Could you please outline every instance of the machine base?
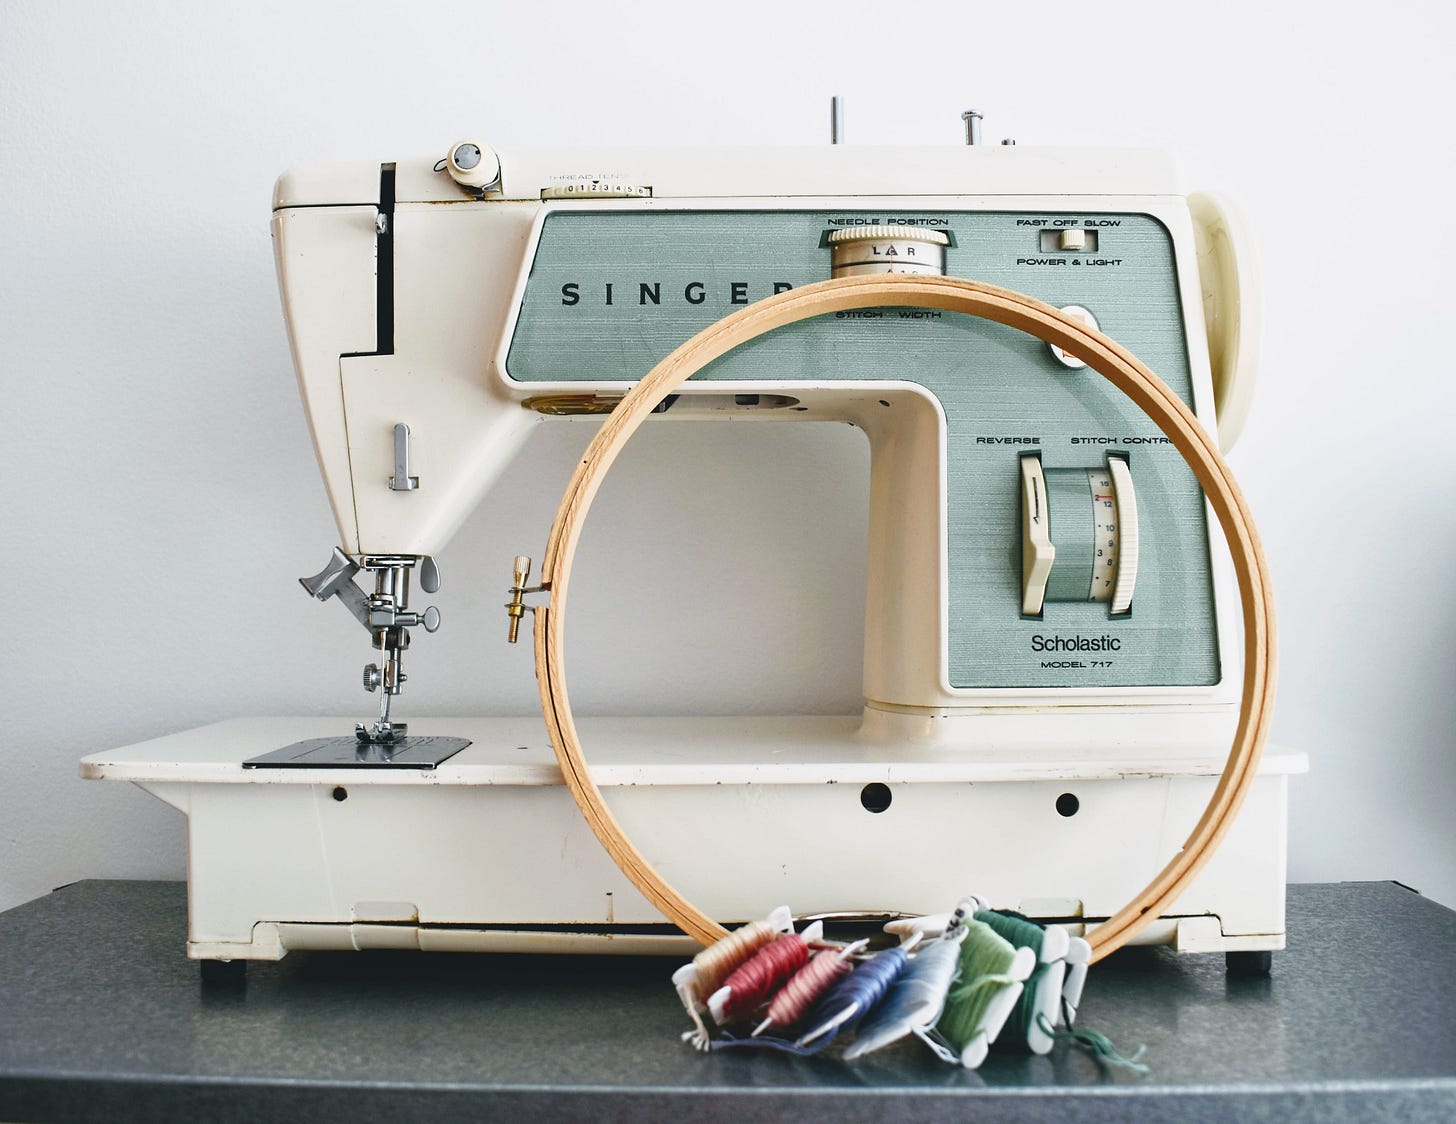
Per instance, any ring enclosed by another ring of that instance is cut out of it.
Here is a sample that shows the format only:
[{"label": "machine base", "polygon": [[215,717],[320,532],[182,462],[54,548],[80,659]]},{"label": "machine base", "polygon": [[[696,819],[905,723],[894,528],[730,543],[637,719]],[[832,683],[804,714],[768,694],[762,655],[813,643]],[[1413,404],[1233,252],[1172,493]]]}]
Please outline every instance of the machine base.
[{"label": "machine base", "polygon": [[[604,719],[580,723],[596,779],[624,830],[665,877],[700,908],[731,927],[786,903],[800,916],[822,915],[836,924],[869,923],[952,908],[966,892],[1083,933],[1120,909],[1178,851],[1216,785],[1222,760],[1186,747],[1158,753],[1065,748],[1041,751],[885,746],[863,739],[858,717],[838,718]],[[339,719],[237,719],[86,759],[83,776],[135,782],[188,815],[190,925],[188,955],[203,960],[278,959],[291,949],[403,948],[470,951],[686,953],[696,946],[664,921],[607,857],[569,797],[539,719],[415,719],[411,725],[468,734],[471,745],[433,769],[361,767],[243,768],[269,746],[339,733]],[[1140,939],[1189,951],[1255,952],[1283,947],[1287,776],[1305,770],[1303,754],[1269,752],[1238,821],[1197,881]]]}]

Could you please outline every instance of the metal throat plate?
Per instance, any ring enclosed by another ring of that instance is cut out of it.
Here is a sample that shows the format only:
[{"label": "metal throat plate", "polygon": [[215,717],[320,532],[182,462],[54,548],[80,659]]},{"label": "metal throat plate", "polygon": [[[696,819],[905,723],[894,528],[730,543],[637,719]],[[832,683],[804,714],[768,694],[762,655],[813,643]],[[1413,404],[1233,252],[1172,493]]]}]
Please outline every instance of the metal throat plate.
[{"label": "metal throat plate", "polygon": [[244,761],[243,768],[284,768],[309,769],[372,768],[432,769],[473,743],[467,738],[443,736],[406,736],[392,743],[362,743],[350,734],[341,736],[308,739]]}]

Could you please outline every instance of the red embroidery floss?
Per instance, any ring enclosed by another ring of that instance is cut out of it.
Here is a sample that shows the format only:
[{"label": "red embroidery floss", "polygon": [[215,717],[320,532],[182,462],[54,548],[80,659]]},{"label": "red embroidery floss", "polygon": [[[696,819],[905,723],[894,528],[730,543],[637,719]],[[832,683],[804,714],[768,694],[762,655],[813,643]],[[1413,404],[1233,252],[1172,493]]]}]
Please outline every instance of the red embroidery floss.
[{"label": "red embroidery floss", "polygon": [[682,1036],[696,1048],[705,1051],[710,1048],[710,1036],[702,1015],[704,1000],[719,989],[721,982],[778,934],[792,932],[793,924],[792,914],[787,906],[779,906],[764,920],[749,923],[699,952],[691,962],[679,968],[671,977],[680,999],[695,1028]]},{"label": "red embroidery floss", "polygon": [[810,956],[808,939],[817,939],[817,933],[811,938],[807,930],[805,934],[784,934],[767,944],[733,972],[719,989],[708,999],[708,1007],[715,1021],[720,1025],[748,1016],[768,1002],[772,993],[807,963]]}]

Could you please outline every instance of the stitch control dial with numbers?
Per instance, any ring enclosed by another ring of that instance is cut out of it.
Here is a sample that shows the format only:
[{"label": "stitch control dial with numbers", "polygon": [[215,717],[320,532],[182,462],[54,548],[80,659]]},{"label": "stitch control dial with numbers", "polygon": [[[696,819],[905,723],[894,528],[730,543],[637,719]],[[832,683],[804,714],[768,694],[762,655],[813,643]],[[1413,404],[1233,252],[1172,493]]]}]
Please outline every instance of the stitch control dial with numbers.
[{"label": "stitch control dial with numbers", "polygon": [[1131,612],[1137,573],[1139,546],[1136,496],[1126,456],[1110,454],[1101,468],[1043,468],[1040,455],[1028,454],[1021,457],[1022,585],[1022,614],[1040,617],[1046,602],[1106,602],[1113,617]]}]

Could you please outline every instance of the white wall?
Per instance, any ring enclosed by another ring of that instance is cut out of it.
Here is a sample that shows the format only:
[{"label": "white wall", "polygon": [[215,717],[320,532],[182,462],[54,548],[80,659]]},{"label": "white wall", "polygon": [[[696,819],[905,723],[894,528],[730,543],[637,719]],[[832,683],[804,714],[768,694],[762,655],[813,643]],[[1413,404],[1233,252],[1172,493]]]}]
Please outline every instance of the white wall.
[{"label": "white wall", "polygon": [[[334,535],[298,402],[278,307],[267,224],[271,179],[291,164],[435,153],[466,132],[501,144],[822,142],[829,93],[846,95],[851,142],[958,143],[962,107],[986,110],[988,140],[1171,147],[1193,182],[1240,198],[1262,248],[1267,323],[1264,376],[1250,425],[1233,459],[1266,536],[1281,614],[1282,684],[1274,737],[1310,751],[1314,772],[1293,785],[1292,879],[1399,879],[1456,906],[1456,654],[1453,343],[1438,334],[1450,317],[1450,45],[1456,30],[1449,5],[1219,3],[1206,18],[1168,2],[1022,5],[813,3],[453,4],[429,19],[404,4],[66,4],[9,0],[0,7],[0,418],[0,541],[11,576],[0,691],[0,908],[82,877],[181,877],[182,819],[138,790],[77,780],[81,755],[225,717],[263,713],[366,713],[371,700],[356,687],[365,638],[339,608],[309,603],[293,580],[324,562]],[[849,711],[858,708],[866,454],[854,431],[802,426],[786,444],[778,427],[659,427],[642,436],[608,488],[597,572],[640,537],[643,592],[663,599],[649,617],[604,607],[575,626],[573,700],[581,712]],[[500,594],[511,554],[538,552],[584,428],[544,428],[470,527],[443,556],[445,629],[417,645],[408,705],[417,713],[528,713],[536,703],[528,650],[501,644]],[[767,588],[732,564],[743,544],[782,564],[782,581]],[[655,584],[670,567],[686,567],[713,596],[688,613],[677,582]],[[800,560],[814,544],[844,559],[832,572],[811,571]]]}]

